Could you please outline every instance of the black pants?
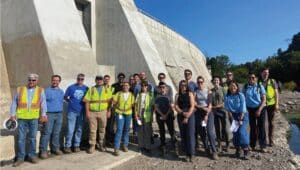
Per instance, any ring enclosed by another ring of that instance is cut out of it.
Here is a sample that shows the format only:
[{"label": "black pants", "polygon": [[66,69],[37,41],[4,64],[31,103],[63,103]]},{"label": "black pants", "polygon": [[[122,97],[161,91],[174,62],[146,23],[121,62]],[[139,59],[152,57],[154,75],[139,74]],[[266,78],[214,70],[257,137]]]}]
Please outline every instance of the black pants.
[{"label": "black pants", "polygon": [[105,134],[105,141],[110,144],[113,144],[114,142],[115,133],[114,129],[115,119],[115,114],[113,110],[111,112],[111,117],[107,119],[107,122]]},{"label": "black pants", "polygon": [[273,135],[274,125],[273,121],[275,113],[275,104],[273,105],[266,106],[267,113],[268,117],[268,132],[269,142],[270,144],[273,143]]},{"label": "black pants", "polygon": [[181,140],[181,144],[182,150],[187,154],[185,155],[190,156],[195,155],[195,118],[194,113],[188,118],[188,122],[189,123],[185,124],[182,123],[184,118],[182,113],[179,113],[177,116],[178,123],[180,131]]},{"label": "black pants", "polygon": [[161,146],[164,146],[165,144],[165,133],[166,135],[165,126],[166,123],[168,130],[171,137],[172,142],[176,141],[175,140],[174,132],[175,134],[174,125],[174,113],[169,113],[169,114],[166,120],[162,120],[159,118],[161,118],[160,114],[157,114],[156,112],[156,119],[159,129],[160,136]]},{"label": "black pants", "polygon": [[[228,116],[226,112],[222,109],[214,109],[213,111],[214,115],[214,119],[216,134],[218,142],[219,141],[224,140],[225,142],[229,142],[229,137],[228,133],[229,133],[227,129],[227,116]],[[220,125],[221,123],[221,127]]]},{"label": "black pants", "polygon": [[265,148],[266,146],[266,137],[265,128],[265,124],[266,108],[264,108],[261,112],[259,117],[256,116],[256,110],[257,112],[258,108],[247,108],[248,112],[249,112],[250,130],[250,147],[255,147],[256,145],[257,139],[259,140],[259,144],[261,148]]}]

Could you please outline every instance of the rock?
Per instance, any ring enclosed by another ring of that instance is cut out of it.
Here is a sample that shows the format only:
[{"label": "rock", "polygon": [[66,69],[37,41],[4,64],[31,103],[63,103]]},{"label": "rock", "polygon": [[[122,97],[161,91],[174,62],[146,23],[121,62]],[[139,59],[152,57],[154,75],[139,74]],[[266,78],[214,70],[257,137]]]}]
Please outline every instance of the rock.
[{"label": "rock", "polygon": [[297,104],[292,101],[287,101],[286,104],[289,105],[294,105]]},{"label": "rock", "polygon": [[297,165],[297,162],[295,160],[291,159],[287,160],[294,165]]},{"label": "rock", "polygon": [[274,161],[271,157],[269,160],[269,162],[273,162]]}]

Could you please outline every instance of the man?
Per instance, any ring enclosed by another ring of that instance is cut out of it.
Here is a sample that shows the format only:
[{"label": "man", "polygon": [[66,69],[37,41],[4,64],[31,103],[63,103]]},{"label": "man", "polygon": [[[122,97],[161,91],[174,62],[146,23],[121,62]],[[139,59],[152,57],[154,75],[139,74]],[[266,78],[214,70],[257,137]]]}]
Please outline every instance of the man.
[{"label": "man", "polygon": [[226,74],[226,80],[224,84],[223,85],[225,91],[227,94],[227,92],[229,85],[230,82],[233,81],[234,77],[233,73],[231,71],[227,71]]},{"label": "man", "polygon": [[88,89],[88,88],[85,84],[84,86],[84,81],[85,75],[81,73],[77,75],[77,82],[67,88],[64,98],[68,103],[67,124],[67,131],[66,135],[64,152],[67,153],[71,153],[71,149],[72,145],[74,148],[74,152],[78,152],[80,151],[80,147],[82,132],[82,127],[84,120],[84,104],[82,100],[84,96]]},{"label": "man", "polygon": [[[141,73],[140,71],[139,78],[140,76],[140,81],[143,82],[141,81],[146,81],[148,82],[148,92],[154,92],[154,86],[148,81],[147,81],[147,77],[145,72],[143,70]],[[137,95],[141,90],[141,84],[142,83],[139,83],[135,86],[134,93],[135,98]]]},{"label": "man", "polygon": [[188,87],[191,92],[193,92],[197,89],[197,85],[192,79],[192,71],[189,69],[185,69],[184,72],[185,79],[188,83]]},{"label": "man", "polygon": [[64,91],[58,87],[61,81],[61,76],[57,75],[53,75],[51,78],[52,85],[50,87],[46,88],[45,93],[47,104],[47,113],[48,121],[43,128],[42,133],[41,131],[40,146],[39,145],[40,152],[40,156],[43,160],[44,159],[48,158],[48,154],[47,150],[50,138],[51,136],[50,148],[52,153],[56,155],[61,155],[62,153],[60,150],[60,141],[59,141],[62,124],[63,117],[62,115],[63,109]]},{"label": "man", "polygon": [[[172,86],[170,86],[165,82],[166,78],[166,77],[165,73],[160,73],[159,72],[158,77],[159,82],[164,82],[166,86],[166,91],[169,97],[170,95],[171,97],[172,99],[173,97],[173,91],[171,87]],[[159,94],[160,92],[161,94],[161,90],[159,86],[160,85],[156,86],[154,90],[154,94],[155,96]]]},{"label": "man", "polygon": [[124,82],[125,78],[125,74],[123,73],[119,73],[117,76],[118,80],[119,81],[115,83],[111,86],[114,88],[114,93],[112,94],[115,94],[120,91],[122,91],[122,83]]},{"label": "man", "polygon": [[268,125],[269,125],[268,129],[269,145],[272,146],[274,145],[273,136],[274,125],[273,121],[275,113],[275,111],[279,110],[279,99],[278,86],[275,80],[270,78],[269,77],[269,68],[263,68],[261,72],[261,78],[258,83],[263,85],[266,90],[266,100],[267,108],[266,106],[268,118]]},{"label": "man", "polygon": [[29,161],[32,163],[39,163],[36,154],[36,136],[38,128],[38,119],[42,123],[47,123],[47,116],[46,114],[47,110],[46,99],[43,88],[37,86],[38,82],[38,74],[29,74],[28,78],[28,82],[27,86],[22,86],[17,88],[17,93],[14,95],[11,107],[10,114],[10,120],[16,120],[17,118],[18,124],[18,142],[17,161],[13,164],[14,168],[20,165],[24,162],[24,160],[26,153],[26,136],[28,137],[29,141],[28,153]]},{"label": "man", "polygon": [[250,73],[248,77],[248,83],[244,85],[243,92],[245,96],[246,104],[249,115],[250,127],[250,146],[254,152],[256,144],[258,138],[261,151],[264,153],[266,152],[266,144],[265,123],[265,115],[266,93],[264,87],[261,85],[256,83],[256,78],[255,74],[251,73]]},{"label": "man", "polygon": [[110,76],[105,75],[106,81],[105,79],[103,83],[103,77],[101,76],[96,76],[95,81],[96,85],[90,88],[87,92],[83,100],[85,103],[86,114],[86,118],[89,122],[90,133],[89,138],[89,142],[90,146],[88,150],[87,149],[87,153],[91,154],[94,152],[96,143],[97,133],[99,138],[98,137],[97,143],[99,144],[98,148],[102,153],[105,149],[104,148],[105,127],[106,127],[107,118],[109,118],[111,114],[110,106],[111,104],[112,94],[113,92],[108,84]]},{"label": "man", "polygon": [[167,88],[168,88],[167,84],[165,82],[161,81],[158,86],[160,92],[156,95],[155,100],[154,111],[156,114],[156,120],[159,128],[160,136],[160,140],[161,142],[160,147],[162,154],[164,154],[166,150],[165,149],[165,124],[166,124],[170,135],[173,146],[174,147],[175,143],[175,139],[174,120],[174,113],[173,108],[174,106],[173,97],[172,93],[169,93]]}]

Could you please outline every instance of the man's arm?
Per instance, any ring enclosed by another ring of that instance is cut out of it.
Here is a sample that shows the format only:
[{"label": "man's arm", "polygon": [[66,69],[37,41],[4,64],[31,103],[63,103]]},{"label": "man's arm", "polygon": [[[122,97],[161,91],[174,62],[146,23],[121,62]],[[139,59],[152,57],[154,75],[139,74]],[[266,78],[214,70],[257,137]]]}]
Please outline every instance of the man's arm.
[{"label": "man's arm", "polygon": [[15,120],[16,118],[17,103],[18,99],[18,93],[16,93],[13,98],[12,103],[10,109],[10,119]]}]

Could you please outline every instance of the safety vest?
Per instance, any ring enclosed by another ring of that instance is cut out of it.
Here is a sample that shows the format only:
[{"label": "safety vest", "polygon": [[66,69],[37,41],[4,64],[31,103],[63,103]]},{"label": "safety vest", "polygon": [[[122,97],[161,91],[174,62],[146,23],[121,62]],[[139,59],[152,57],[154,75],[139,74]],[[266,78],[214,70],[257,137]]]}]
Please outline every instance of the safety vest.
[{"label": "safety vest", "polygon": [[132,113],[132,107],[135,101],[134,95],[130,92],[129,93],[128,99],[125,102],[124,94],[125,93],[121,91],[116,94],[115,95],[113,99],[115,103],[116,101],[115,112],[118,114],[131,115]]},{"label": "safety vest", "polygon": [[19,87],[17,88],[18,98],[19,96],[17,107],[16,115],[18,119],[38,119],[40,115],[41,96],[42,92],[43,92],[43,88],[36,86],[34,92],[30,107],[30,108],[27,107],[28,103],[27,87],[25,86],[21,87]]},{"label": "safety vest", "polygon": [[142,109],[141,107],[142,97],[141,93],[138,93],[136,100],[135,107],[135,113],[139,115],[142,119],[143,116],[145,122],[147,123],[150,122],[151,118],[151,112],[152,114],[151,109],[152,100],[153,96],[151,92],[150,94],[149,91],[146,95],[145,105],[144,108],[145,106],[144,110],[145,108],[143,115],[141,115],[142,113],[141,114]]},{"label": "safety vest", "polygon": [[[266,91],[266,101],[267,105],[274,105],[276,103],[275,94],[275,89],[273,85],[274,84],[274,80],[272,79],[268,79],[267,82],[267,86],[265,87]],[[261,82],[258,83],[263,85],[263,82],[259,81]]]},{"label": "safety vest", "polygon": [[101,95],[98,91],[97,87],[93,86],[95,87],[90,88],[86,94],[84,98],[84,100],[88,101],[89,103],[89,110],[92,111],[98,112],[102,111],[107,110],[109,104],[111,100],[113,92],[113,88],[110,86],[107,87],[109,88],[103,87],[102,88]]}]

